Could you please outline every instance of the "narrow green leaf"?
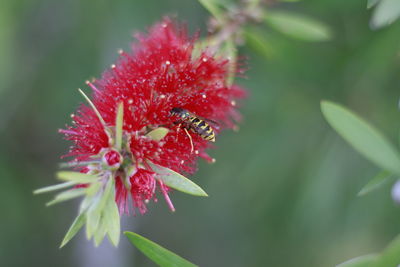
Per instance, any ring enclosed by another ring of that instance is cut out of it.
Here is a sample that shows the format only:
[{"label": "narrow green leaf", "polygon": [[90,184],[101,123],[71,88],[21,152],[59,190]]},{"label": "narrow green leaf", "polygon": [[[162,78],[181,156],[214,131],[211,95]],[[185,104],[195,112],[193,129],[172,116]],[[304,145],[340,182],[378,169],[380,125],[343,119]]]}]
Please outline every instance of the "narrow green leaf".
[{"label": "narrow green leaf", "polygon": [[367,9],[369,9],[376,5],[380,0],[368,0],[367,3]]},{"label": "narrow green leaf", "polygon": [[193,60],[197,60],[202,54],[209,44],[209,39],[207,38],[203,39],[198,39],[194,44],[194,48],[193,46],[191,57]]},{"label": "narrow green leaf", "polygon": [[33,192],[34,194],[38,194],[45,193],[53,191],[62,189],[67,188],[76,184],[76,182],[68,181],[70,182],[66,182],[59,184],[53,185],[38,189]]},{"label": "narrow green leaf", "polygon": [[96,212],[96,209],[100,202],[101,196],[103,195],[99,194],[96,194],[98,195],[95,195],[92,201],[90,206],[88,206],[86,214],[86,237],[89,241],[98,228],[101,214]]},{"label": "narrow green leaf", "polygon": [[94,234],[94,243],[97,248],[101,243],[105,236],[107,232],[106,223],[105,225],[104,219],[101,219],[99,226]]},{"label": "narrow green leaf", "polygon": [[91,183],[97,181],[99,177],[94,175],[90,175],[78,172],[68,171],[61,171],[56,173],[57,177],[57,178],[61,180],[70,181],[77,183],[85,184],[86,183]]},{"label": "narrow green leaf", "polygon": [[218,20],[221,20],[222,18],[222,11],[218,5],[216,0],[198,0],[208,12]]},{"label": "narrow green leaf", "polygon": [[329,124],[348,142],[359,152],[368,159],[382,168],[393,173],[400,174],[400,158],[399,153],[393,146],[380,132],[365,121],[349,110],[342,106],[328,101],[322,101],[321,106],[322,112]]},{"label": "narrow green leaf", "polygon": [[84,225],[85,221],[85,213],[80,213],[82,214],[78,215],[70,227],[61,243],[60,248],[61,248],[67,244],[77,233],[82,227]]},{"label": "narrow green leaf", "polygon": [[86,190],[86,194],[89,196],[93,196],[101,189],[102,185],[102,183],[100,182],[92,182],[88,188]]},{"label": "narrow green leaf", "polygon": [[81,161],[79,162],[64,162],[59,164],[59,167],[62,168],[68,168],[75,167],[86,166],[92,164],[99,164],[99,161]]},{"label": "narrow green leaf", "polygon": [[122,139],[123,127],[123,123],[124,111],[123,102],[120,102],[118,106],[116,121],[116,125],[115,129],[116,135],[116,148],[119,152],[121,150],[122,146]]},{"label": "narrow green leaf", "polygon": [[50,206],[61,202],[67,201],[80,196],[85,195],[86,191],[84,188],[78,188],[74,189],[71,189],[58,194],[53,200],[47,203],[46,202],[46,206]]},{"label": "narrow green leaf", "polygon": [[387,171],[383,171],[379,173],[363,187],[357,195],[360,196],[366,195],[367,194],[373,191],[381,186],[386,182],[388,181],[388,178],[392,177],[392,173],[391,173]]},{"label": "narrow green leaf", "polygon": [[80,89],[77,90],[82,94],[85,99],[89,104],[92,108],[93,110],[96,114],[99,120],[104,127],[106,126],[106,124],[100,113],[95,106],[88,96]]},{"label": "narrow green leaf", "polygon": [[86,230],[87,238],[90,239],[95,232],[96,232],[98,227],[99,227],[101,215],[106,204],[109,198],[111,192],[113,188],[113,179],[109,177],[106,184],[103,192],[99,192],[94,201],[92,205],[88,208],[87,215]]},{"label": "narrow green leaf", "polygon": [[114,181],[113,177],[109,177],[106,184],[100,200],[99,204],[96,208],[97,212],[101,212],[104,208],[114,189],[114,185],[113,181]]},{"label": "narrow green leaf", "polygon": [[99,219],[99,224],[95,232],[93,233],[95,246],[97,246],[101,243],[107,233],[109,238],[109,239],[114,246],[118,246],[120,235],[120,218],[119,211],[117,205],[115,201],[115,191],[114,186],[110,193],[106,202],[104,208],[101,212],[100,221]]},{"label": "narrow green leaf", "polygon": [[400,235],[399,235],[388,245],[375,262],[367,266],[370,267],[397,267],[400,263]]},{"label": "narrow green leaf", "polygon": [[265,22],[270,26],[276,30],[290,37],[298,39],[305,41],[324,41],[328,40],[332,38],[332,33],[329,27],[321,22],[306,16],[284,11],[271,10],[266,13]]},{"label": "narrow green leaf", "polygon": [[133,245],[137,247],[140,251],[158,265],[162,267],[191,267],[198,266],[168,250],[155,243],[144,237],[132,232],[124,232],[124,233]]},{"label": "narrow green leaf", "polygon": [[107,234],[111,242],[114,246],[117,246],[119,242],[120,236],[120,216],[119,212],[118,207],[115,201],[115,191],[114,189],[112,193],[111,193],[104,209],[104,214],[103,218],[105,221]]},{"label": "narrow green leaf", "polygon": [[165,184],[170,187],[185,193],[197,196],[208,196],[206,192],[200,187],[196,184],[187,178],[176,172],[170,169],[153,163],[149,161],[147,162],[153,170],[158,174],[157,177],[159,179]]},{"label": "narrow green leaf", "polygon": [[153,130],[146,134],[146,136],[156,141],[160,141],[162,139],[167,135],[169,131],[168,129],[163,127],[160,127]]},{"label": "narrow green leaf", "polygon": [[223,56],[229,60],[227,82],[227,86],[231,86],[233,84],[236,74],[237,51],[234,40],[231,38],[227,40],[223,43],[222,50],[223,51],[225,55]]},{"label": "narrow green leaf", "polygon": [[81,201],[79,209],[79,213],[81,213],[86,212],[89,207],[94,204],[94,203],[97,199],[96,200],[97,195],[93,195],[93,196],[86,194],[86,195],[82,201]]},{"label": "narrow green leaf", "polygon": [[400,1],[398,0],[381,0],[377,5],[373,13],[371,21],[371,28],[376,29],[384,27],[389,25],[396,21],[400,16]]},{"label": "narrow green leaf", "polygon": [[250,48],[254,50],[263,56],[267,59],[270,59],[276,56],[276,52],[269,41],[267,41],[263,34],[254,30],[250,28],[243,32],[246,39],[246,44],[248,44]]},{"label": "narrow green leaf", "polygon": [[351,259],[347,261],[336,266],[337,267],[369,267],[371,263],[375,261],[378,257],[378,255],[376,254],[367,254],[369,255],[365,255]]}]

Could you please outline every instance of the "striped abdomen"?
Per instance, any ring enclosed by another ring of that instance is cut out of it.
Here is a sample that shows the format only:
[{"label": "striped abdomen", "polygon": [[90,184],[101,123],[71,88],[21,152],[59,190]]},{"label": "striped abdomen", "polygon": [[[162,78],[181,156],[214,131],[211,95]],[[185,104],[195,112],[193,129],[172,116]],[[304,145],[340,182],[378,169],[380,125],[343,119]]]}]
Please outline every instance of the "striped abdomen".
[{"label": "striped abdomen", "polygon": [[214,131],[210,125],[205,121],[195,116],[191,115],[186,120],[191,130],[198,134],[204,139],[208,141],[215,142],[215,135]]}]

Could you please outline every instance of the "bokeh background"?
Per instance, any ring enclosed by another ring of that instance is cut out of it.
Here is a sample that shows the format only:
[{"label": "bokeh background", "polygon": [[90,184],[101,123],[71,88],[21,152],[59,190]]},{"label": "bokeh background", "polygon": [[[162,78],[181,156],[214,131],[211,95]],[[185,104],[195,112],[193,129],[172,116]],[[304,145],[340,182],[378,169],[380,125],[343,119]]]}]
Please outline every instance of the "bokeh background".
[{"label": "bokeh background", "polygon": [[[150,211],[144,216],[124,217],[123,230],[133,230],[202,266],[284,266],[311,267],[332,266],[356,256],[379,251],[400,232],[400,209],[390,199],[390,183],[366,197],[356,197],[357,191],[380,170],[354,152],[323,120],[319,107],[320,99],[333,100],[344,104],[372,122],[397,144],[400,113],[397,107],[400,76],[400,22],[375,32],[368,27],[372,11],[366,9],[366,1],[307,0],[295,3],[278,4],[273,7],[309,15],[329,25],[335,35],[330,41],[313,43],[292,39],[261,25],[255,29],[264,44],[249,43],[240,49],[248,68],[246,76],[237,81],[249,90],[249,98],[241,104],[244,119],[239,132],[225,132],[218,137],[217,148],[210,153],[218,160],[216,164],[199,163],[199,172],[192,178],[210,194],[209,199],[197,198],[176,192],[171,195],[178,211],[171,215],[163,201],[150,205]],[[67,151],[69,144],[56,131],[70,121],[69,115],[83,101],[76,88],[85,88],[85,79],[96,77],[116,59],[118,48],[128,49],[134,31],[143,31],[166,14],[173,15],[187,23],[192,33],[199,29],[206,33],[207,12],[196,0],[105,0],[91,1],[69,0],[6,0],[1,3],[0,20],[0,266],[155,266],[123,238],[118,250],[106,244],[96,249],[86,241],[82,232],[62,250],[57,248],[77,212],[78,202],[65,203],[49,208],[43,206],[52,195],[33,196],[32,190],[57,182],[54,178],[61,155]]]}]

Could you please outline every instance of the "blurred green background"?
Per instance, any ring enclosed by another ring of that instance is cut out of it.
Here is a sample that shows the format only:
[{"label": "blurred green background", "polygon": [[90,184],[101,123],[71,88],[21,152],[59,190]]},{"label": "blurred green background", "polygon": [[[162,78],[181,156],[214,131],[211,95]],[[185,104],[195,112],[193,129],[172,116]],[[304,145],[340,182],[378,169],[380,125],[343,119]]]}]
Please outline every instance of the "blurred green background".
[{"label": "blurred green background", "polygon": [[[202,266],[332,266],[353,257],[381,250],[400,230],[400,209],[390,199],[390,184],[365,197],[356,197],[357,191],[380,170],[352,150],[323,120],[319,107],[320,99],[329,99],[345,104],[381,129],[393,142],[398,143],[398,123],[400,115],[397,107],[400,69],[400,22],[375,32],[368,28],[372,10],[366,10],[366,1],[309,0],[296,3],[277,4],[273,7],[309,15],[326,23],[332,28],[334,36],[331,41],[316,43],[296,41],[261,25],[254,31],[267,42],[262,46],[251,43],[240,49],[248,68],[245,78],[239,78],[238,82],[249,90],[249,98],[241,104],[244,120],[238,133],[227,132],[218,137],[217,148],[209,153],[217,159],[217,164],[200,163],[198,173],[192,178],[210,194],[209,199],[197,198],[176,192],[171,195],[178,212],[171,214],[163,201],[150,205],[150,211],[144,216],[124,217],[123,230],[133,230]],[[52,195],[32,196],[33,190],[56,182],[54,178],[61,155],[67,151],[69,145],[56,130],[70,122],[69,114],[83,101],[76,88],[85,87],[84,80],[97,76],[116,59],[118,48],[128,49],[134,31],[143,31],[166,14],[173,15],[187,23],[191,32],[201,29],[204,36],[208,14],[196,0],[99,1],[60,0],[6,0],[0,5],[0,207],[2,211],[0,221],[0,266],[155,266],[123,238],[118,250],[105,244],[97,249],[84,240],[83,232],[62,250],[57,247],[77,212],[78,202],[72,202],[49,208],[43,206]]]}]

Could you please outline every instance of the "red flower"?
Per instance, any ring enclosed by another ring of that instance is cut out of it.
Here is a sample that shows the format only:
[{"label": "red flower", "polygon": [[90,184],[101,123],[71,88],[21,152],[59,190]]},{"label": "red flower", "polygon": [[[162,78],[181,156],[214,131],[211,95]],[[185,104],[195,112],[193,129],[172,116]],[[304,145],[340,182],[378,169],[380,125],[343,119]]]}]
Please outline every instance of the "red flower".
[{"label": "red flower", "polygon": [[[180,173],[193,174],[196,169],[196,162],[199,156],[211,162],[211,157],[204,151],[212,145],[199,132],[186,130],[190,125],[183,123],[180,118],[170,113],[173,108],[182,108],[191,114],[218,122],[220,126],[213,131],[219,132],[222,128],[234,128],[233,118],[237,120],[239,115],[235,109],[235,100],[244,96],[244,92],[236,85],[227,85],[229,61],[204,50],[196,56],[194,52],[194,40],[188,38],[185,30],[176,26],[168,19],[152,27],[148,35],[136,34],[139,43],[132,44],[132,51],[128,52],[121,51],[119,59],[110,69],[104,72],[101,79],[87,83],[93,90],[92,101],[104,121],[104,126],[94,110],[83,104],[72,118],[74,124],[61,131],[68,140],[72,140],[74,144],[66,156],[73,156],[75,161],[83,164],[88,163],[84,171],[89,173],[110,172],[115,176],[116,198],[120,213],[129,213],[128,200],[130,194],[134,206],[142,213],[146,213],[146,203],[155,197],[156,187],[161,191],[172,211],[173,206],[168,196],[170,189],[159,180],[155,179],[156,174],[147,163],[149,161]],[[115,149],[110,133],[115,128],[118,104],[123,103],[123,138],[121,151]],[[162,126],[170,131],[160,140],[150,138],[147,134],[151,131]]]}]

